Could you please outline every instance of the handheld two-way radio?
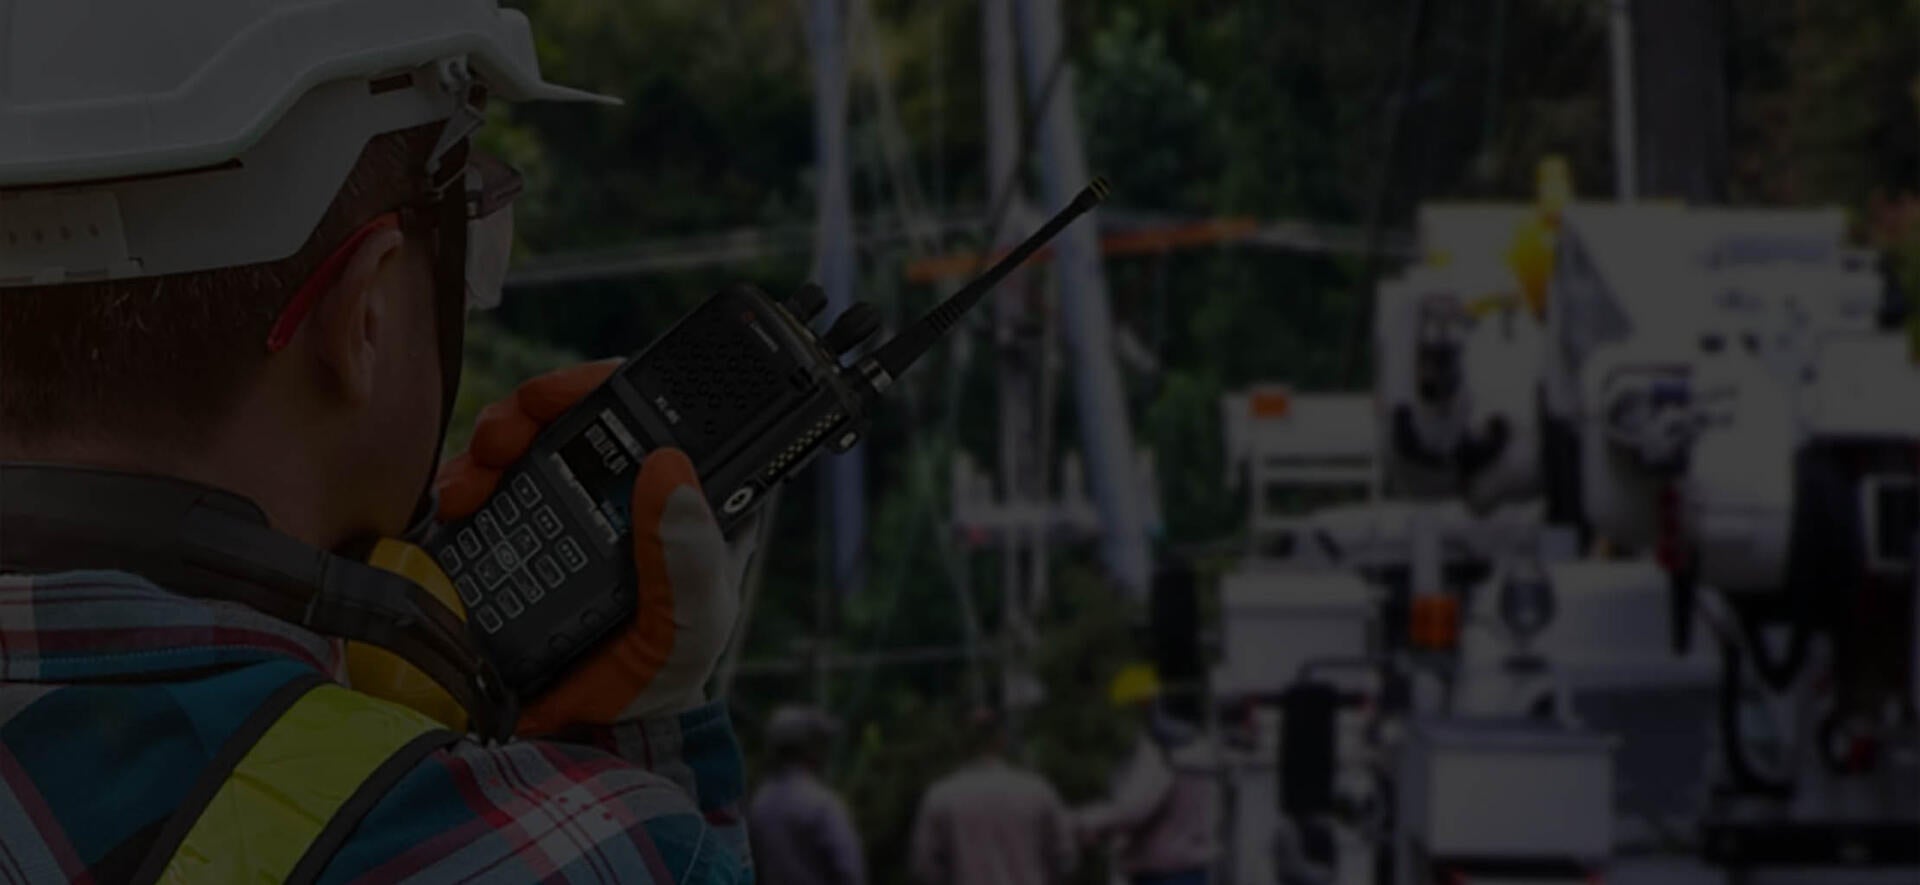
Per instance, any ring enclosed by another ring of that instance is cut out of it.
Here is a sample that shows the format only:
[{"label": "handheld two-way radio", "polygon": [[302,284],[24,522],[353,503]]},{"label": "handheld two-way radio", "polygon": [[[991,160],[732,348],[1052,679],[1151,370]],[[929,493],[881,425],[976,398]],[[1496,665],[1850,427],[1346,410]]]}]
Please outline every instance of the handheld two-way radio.
[{"label": "handheld two-way radio", "polygon": [[738,527],[774,489],[826,450],[843,453],[861,441],[879,394],[944,336],[991,288],[1108,193],[1098,178],[1057,215],[973,282],[850,367],[841,362],[878,330],[881,317],[871,305],[854,303],[819,337],[808,326],[826,307],[822,290],[810,285],[779,303],[751,286],[735,285],[712,296],[642,352],[626,361],[605,383],[541,433],[527,455],[507,472],[494,495],[474,516],[441,527],[429,544],[468,609],[468,627],[510,688],[523,699],[535,693],[635,613],[638,592],[632,556],[630,498],[644,454],[663,445],[683,449],[693,463],[723,532]]}]

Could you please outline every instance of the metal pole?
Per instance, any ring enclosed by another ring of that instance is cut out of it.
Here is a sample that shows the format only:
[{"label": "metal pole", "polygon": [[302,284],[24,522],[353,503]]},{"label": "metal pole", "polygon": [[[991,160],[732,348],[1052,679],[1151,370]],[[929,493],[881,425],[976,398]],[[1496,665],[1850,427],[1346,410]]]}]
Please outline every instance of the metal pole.
[{"label": "metal pole", "polygon": [[[1037,449],[1034,421],[1035,364],[1028,298],[1031,276],[1022,270],[1008,277],[995,301],[995,349],[999,403],[999,478],[1003,506],[1015,511],[1036,502],[1033,463],[1046,455]],[[1013,34],[1009,0],[984,0],[981,6],[989,200],[996,203],[1004,196],[1008,203],[1007,222],[999,225],[1001,239],[991,246],[1012,245],[1029,224],[1020,173],[1021,135],[1017,61],[1013,52]],[[1030,542],[1025,532],[1010,530],[1000,539],[1002,612],[1001,641],[1005,652],[1000,679],[1004,691],[1013,669],[1024,659],[1024,617],[1030,598],[1025,563]]]},{"label": "metal pole", "polygon": [[1636,201],[1638,193],[1637,142],[1634,71],[1634,54],[1632,0],[1608,0],[1610,9],[1610,48],[1616,192],[1621,203]]},{"label": "metal pole", "polygon": [[[840,0],[811,0],[807,35],[814,64],[818,223],[815,246],[816,278],[827,294],[830,315],[837,316],[853,302],[855,275],[847,136],[849,80],[846,53],[846,25]],[[827,461],[823,482],[830,510],[830,578],[839,593],[857,592],[865,576],[861,561],[866,532],[864,446]]]},{"label": "metal pole", "polygon": [[[1092,491],[1103,516],[1103,554],[1112,579],[1135,599],[1145,599],[1150,575],[1148,525],[1137,471],[1126,399],[1114,355],[1112,318],[1094,223],[1090,221],[1067,228],[1057,242],[1060,305],[1068,354],[1074,369],[1079,423]],[[1039,118],[1038,143],[1042,157],[1042,182],[1047,205],[1066,205],[1089,178],[1080,132],[1071,67],[1061,67],[1060,80]],[[1048,76],[1063,50],[1058,0],[1024,0],[1017,15],[1029,100],[1039,102]],[[1124,175],[1118,180],[1124,194]]]}]

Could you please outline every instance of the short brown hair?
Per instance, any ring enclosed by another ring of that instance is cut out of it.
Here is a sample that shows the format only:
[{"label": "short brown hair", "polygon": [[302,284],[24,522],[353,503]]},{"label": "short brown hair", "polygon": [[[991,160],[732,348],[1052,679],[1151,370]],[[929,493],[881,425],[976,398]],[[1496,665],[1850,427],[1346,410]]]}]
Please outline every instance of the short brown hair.
[{"label": "short brown hair", "polygon": [[423,188],[424,166],[441,127],[433,124],[370,139],[345,183],[301,249],[287,258],[260,264],[130,280],[0,290],[0,439],[26,444],[70,437],[151,439],[160,444],[190,444],[226,414],[267,357],[264,343],[272,324],[295,290],[357,226],[414,198]]}]

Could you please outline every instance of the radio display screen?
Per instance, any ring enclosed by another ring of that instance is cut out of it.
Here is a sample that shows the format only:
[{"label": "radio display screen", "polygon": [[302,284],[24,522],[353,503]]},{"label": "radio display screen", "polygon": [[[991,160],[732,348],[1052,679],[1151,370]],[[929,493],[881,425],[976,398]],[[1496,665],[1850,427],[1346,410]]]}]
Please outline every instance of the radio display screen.
[{"label": "radio display screen", "polygon": [[631,528],[631,498],[634,482],[644,453],[638,441],[612,410],[604,409],[583,431],[557,448],[556,457],[570,485],[581,494],[604,522],[602,527],[609,543],[615,542]]}]

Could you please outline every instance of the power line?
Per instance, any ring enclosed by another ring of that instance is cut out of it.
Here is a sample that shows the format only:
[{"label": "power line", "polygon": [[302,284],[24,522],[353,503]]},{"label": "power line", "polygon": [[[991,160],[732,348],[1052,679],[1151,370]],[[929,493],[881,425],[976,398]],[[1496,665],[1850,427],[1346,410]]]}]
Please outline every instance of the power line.
[{"label": "power line", "polygon": [[[592,281],[622,279],[708,268],[744,265],[785,256],[805,254],[813,248],[813,225],[783,225],[690,236],[640,240],[623,246],[560,253],[523,260],[508,277],[506,288],[519,290]],[[1375,237],[1360,227],[1301,219],[1263,220],[1235,233],[1229,243],[1310,254],[1361,255],[1376,251],[1385,258],[1413,255],[1413,237],[1405,231],[1382,232]],[[1214,219],[1103,207],[1097,221],[1102,231],[1123,235],[1146,232],[1156,228],[1187,228],[1217,223]],[[886,248],[911,240],[910,231],[896,222],[862,224],[856,232],[855,246],[866,251]],[[930,223],[940,238],[977,236],[992,218],[988,215],[964,212]]]},{"label": "power line", "polygon": [[[572,251],[522,261],[507,278],[506,288],[519,289],[589,281],[628,278],[711,267],[740,265],[778,257],[809,253],[814,247],[815,226],[807,223],[772,227],[744,228],[720,233],[641,240],[608,249]],[[873,249],[910,240],[910,232],[897,223],[865,225],[854,237],[856,248]],[[933,222],[939,236],[968,233],[981,223],[977,216],[961,215]]]}]

